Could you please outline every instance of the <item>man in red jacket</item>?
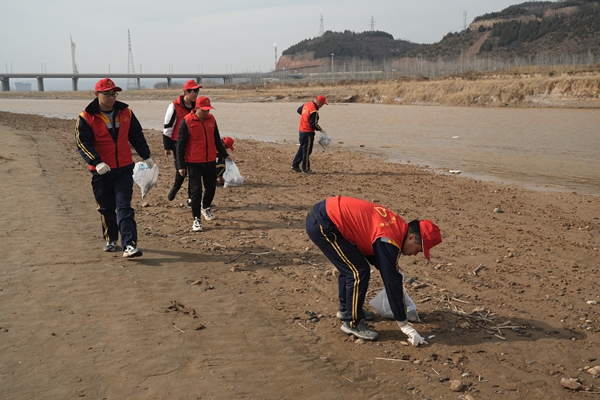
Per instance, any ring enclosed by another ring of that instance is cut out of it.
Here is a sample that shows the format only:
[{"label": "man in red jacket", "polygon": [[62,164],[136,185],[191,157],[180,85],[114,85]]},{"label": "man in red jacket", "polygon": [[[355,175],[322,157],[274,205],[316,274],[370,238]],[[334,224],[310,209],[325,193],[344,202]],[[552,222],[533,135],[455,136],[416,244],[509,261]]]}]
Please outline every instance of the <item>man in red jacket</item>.
[{"label": "man in red jacket", "polygon": [[315,135],[315,131],[322,131],[322,128],[318,125],[319,117],[318,111],[321,107],[328,104],[325,96],[319,95],[314,101],[310,101],[299,107],[297,111],[301,116],[299,126],[299,142],[300,146],[296,154],[292,163],[292,170],[309,174],[315,174],[310,167],[310,156],[312,153]]},{"label": "man in red jacket", "polygon": [[142,157],[149,168],[155,166],[140,124],[128,105],[116,100],[118,94],[122,89],[116,86],[110,78],[104,78],[95,85],[95,98],[79,116],[76,122],[76,142],[78,151],[89,166],[92,176],[92,188],[102,220],[102,232],[106,242],[103,251],[112,252],[116,250],[116,243],[120,232],[123,257],[137,257],[143,254],[137,247],[137,228],[131,203],[133,188],[133,173],[134,163],[130,145],[134,147],[137,153]]},{"label": "man in red jacket", "polygon": [[[208,97],[202,96],[196,100],[196,107],[193,112],[184,117],[178,132],[177,155],[176,160],[179,174],[184,178],[189,170],[189,182],[191,189],[191,207],[194,220],[192,230],[197,233],[202,231],[201,215],[207,220],[213,220],[214,217],[210,209],[216,190],[216,163],[217,153],[223,159],[230,159],[221,140],[216,120],[210,112],[213,108]],[[204,185],[204,197],[202,197],[202,185]]]},{"label": "man in red jacket", "polygon": [[374,265],[380,272],[394,317],[402,331],[408,336],[411,343],[416,346],[426,343],[413,327],[408,324],[404,300],[402,275],[397,268],[398,258],[402,255],[416,255],[422,251],[426,259],[430,259],[429,249],[442,242],[440,230],[433,222],[426,220],[414,220],[407,224],[402,218],[385,207],[362,200],[343,196],[337,196],[326,199],[315,205],[308,215],[306,221],[307,234],[339,271],[338,286],[340,307],[337,317],[343,320],[342,331],[365,340],[375,340],[378,336],[377,332],[368,328],[364,321],[369,317],[363,307],[370,277],[370,264]]},{"label": "man in red jacket", "polygon": [[[170,155],[171,151],[173,152],[174,161],[176,173],[174,183],[167,196],[169,201],[173,201],[177,193],[181,187],[185,178],[180,175],[177,169],[176,154],[176,149],[179,127],[183,118],[195,108],[195,103],[198,96],[199,90],[202,86],[197,84],[195,80],[189,80],[184,84],[183,91],[183,95],[179,96],[176,100],[169,104],[165,117],[163,131],[163,145],[166,156]],[[188,206],[191,198],[191,191],[188,186]]]}]

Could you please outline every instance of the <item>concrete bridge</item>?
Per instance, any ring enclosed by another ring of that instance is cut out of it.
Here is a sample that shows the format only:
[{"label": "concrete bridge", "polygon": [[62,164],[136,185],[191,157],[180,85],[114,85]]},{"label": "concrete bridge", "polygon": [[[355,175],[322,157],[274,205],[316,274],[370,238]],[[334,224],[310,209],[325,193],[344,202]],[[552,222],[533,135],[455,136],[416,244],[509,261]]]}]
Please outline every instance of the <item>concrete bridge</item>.
[{"label": "concrete bridge", "polygon": [[44,91],[44,79],[61,78],[63,79],[68,78],[72,80],[72,91],[78,91],[78,80],[85,78],[94,78],[101,79],[109,76],[111,79],[118,78],[136,79],[138,89],[141,89],[141,79],[145,78],[149,78],[153,79],[160,78],[167,80],[167,84],[170,88],[173,79],[195,79],[200,85],[203,78],[212,79],[223,79],[224,84],[233,83],[234,74],[165,74],[156,73],[133,74],[121,73],[97,74],[53,73],[45,74],[27,73],[0,73],[0,79],[2,87],[2,91],[10,91],[10,78],[27,78],[29,79],[36,78],[38,86],[38,91]]}]

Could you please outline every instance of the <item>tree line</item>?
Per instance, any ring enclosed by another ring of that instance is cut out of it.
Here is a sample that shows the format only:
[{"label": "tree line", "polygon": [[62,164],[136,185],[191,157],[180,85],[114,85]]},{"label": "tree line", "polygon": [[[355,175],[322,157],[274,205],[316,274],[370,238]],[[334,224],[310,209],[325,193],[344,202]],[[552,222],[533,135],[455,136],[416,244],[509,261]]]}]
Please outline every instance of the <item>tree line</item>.
[{"label": "tree line", "polygon": [[[507,46],[516,41],[524,43],[528,42],[532,42],[550,34],[549,41],[560,42],[569,37],[574,38],[584,38],[590,36],[594,36],[600,34],[600,11],[594,8],[586,10],[582,10],[574,17],[556,16],[527,22],[513,21],[502,22],[494,24],[491,30],[490,38],[498,38],[496,45],[499,47]],[[493,45],[491,41],[487,40],[481,47],[481,51],[489,51],[493,49]]]}]

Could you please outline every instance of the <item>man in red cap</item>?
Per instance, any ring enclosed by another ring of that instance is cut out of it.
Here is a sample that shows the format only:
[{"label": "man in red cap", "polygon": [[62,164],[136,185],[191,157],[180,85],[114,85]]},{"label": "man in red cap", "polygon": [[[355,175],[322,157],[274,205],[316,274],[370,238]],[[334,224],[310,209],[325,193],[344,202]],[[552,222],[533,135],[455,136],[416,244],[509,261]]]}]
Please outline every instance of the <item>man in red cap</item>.
[{"label": "man in red cap", "polygon": [[[172,150],[173,154],[175,167],[175,177],[173,186],[167,196],[169,201],[173,201],[177,193],[181,187],[185,178],[177,172],[176,149],[179,127],[183,118],[195,108],[195,103],[199,93],[199,88],[203,88],[193,80],[188,80],[183,87],[183,95],[179,96],[176,100],[169,104],[165,117],[163,131],[163,146],[166,156],[169,156]],[[190,205],[191,193],[190,187],[188,185],[188,206]]]},{"label": "man in red cap", "polygon": [[[210,112],[212,108],[209,97],[201,96],[196,101],[196,108],[190,113],[184,117],[179,127],[176,159],[178,172],[184,178],[189,170],[189,183],[191,190],[191,207],[194,220],[191,231],[202,232],[201,214],[206,220],[213,220],[214,217],[210,209],[216,190],[216,160],[217,154],[224,159],[230,159],[221,140],[216,120]],[[205,190],[202,198],[202,188],[203,184]]]},{"label": "man in red cap", "polygon": [[318,125],[319,117],[318,111],[323,105],[327,105],[325,96],[319,94],[314,101],[309,101],[298,108],[297,112],[301,115],[299,127],[299,142],[300,146],[296,154],[292,163],[292,170],[309,174],[315,174],[310,167],[310,156],[312,153],[315,135],[315,131],[322,131],[322,128]]},{"label": "man in red cap", "polygon": [[137,228],[131,203],[133,188],[133,174],[134,164],[131,145],[142,158],[150,169],[154,166],[150,151],[139,122],[128,105],[116,100],[121,88],[116,86],[111,79],[105,78],[97,82],[95,89],[95,98],[79,116],[76,122],[76,142],[78,151],[89,166],[92,176],[92,188],[102,220],[102,232],[106,242],[103,251],[112,252],[116,250],[116,243],[120,234],[124,258],[141,256],[142,252],[137,247]]},{"label": "man in red cap", "polygon": [[373,318],[373,313],[363,308],[370,277],[370,264],[374,265],[380,272],[394,317],[402,331],[409,337],[409,341],[415,346],[426,343],[413,327],[408,324],[404,300],[402,275],[397,269],[398,258],[402,255],[416,255],[422,251],[426,259],[430,259],[429,249],[442,242],[440,230],[434,223],[428,220],[414,220],[407,224],[402,218],[384,206],[349,197],[335,196],[322,201],[315,205],[306,218],[306,228],[307,234],[339,271],[338,286],[340,307],[337,315],[343,322],[341,330],[364,340],[376,340],[379,334],[368,327],[363,320]]}]

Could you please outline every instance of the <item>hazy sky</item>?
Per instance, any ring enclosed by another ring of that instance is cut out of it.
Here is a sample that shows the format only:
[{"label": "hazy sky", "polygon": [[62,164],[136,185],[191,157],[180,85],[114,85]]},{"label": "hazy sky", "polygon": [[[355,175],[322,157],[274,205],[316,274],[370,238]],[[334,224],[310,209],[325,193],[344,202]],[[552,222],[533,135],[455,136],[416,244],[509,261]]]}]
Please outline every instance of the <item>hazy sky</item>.
[{"label": "hazy sky", "polygon": [[405,39],[417,43],[439,42],[446,33],[463,30],[463,12],[467,11],[467,26],[476,16],[498,11],[522,1],[514,0],[307,0],[222,0],[218,1],[110,0],[99,1],[79,0],[21,0],[17,1],[2,1],[0,31],[0,68],[5,72],[72,72],[70,34],[76,45],[76,63],[80,73],[128,72],[128,28],[130,32],[135,72],[209,73],[269,71],[275,68],[275,43],[278,57],[286,49],[300,41],[318,36],[322,14],[324,30],[361,32],[370,30],[373,19],[375,30],[388,32],[396,39]]}]

